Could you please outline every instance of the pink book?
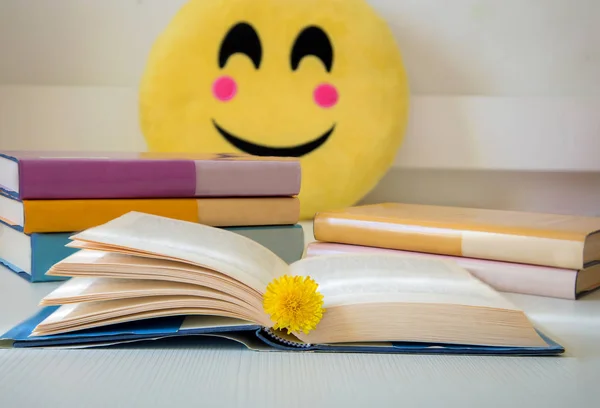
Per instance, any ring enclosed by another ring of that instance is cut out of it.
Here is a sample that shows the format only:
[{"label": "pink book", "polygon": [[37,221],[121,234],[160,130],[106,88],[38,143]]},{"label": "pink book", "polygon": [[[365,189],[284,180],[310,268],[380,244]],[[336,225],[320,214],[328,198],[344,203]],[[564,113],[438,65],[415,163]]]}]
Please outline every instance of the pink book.
[{"label": "pink book", "polygon": [[299,194],[301,181],[300,163],[297,159],[262,157],[232,154],[116,153],[90,152],[34,152],[0,151],[0,189],[9,195],[20,200],[44,199],[162,198],[281,196],[293,196]]},{"label": "pink book", "polygon": [[361,246],[320,242],[314,242],[307,246],[304,257],[363,252],[368,253],[380,253],[450,260],[467,270],[474,276],[499,291],[575,300],[582,295],[600,287],[600,263],[595,263],[582,270],[566,269],[540,266],[443,255]]}]

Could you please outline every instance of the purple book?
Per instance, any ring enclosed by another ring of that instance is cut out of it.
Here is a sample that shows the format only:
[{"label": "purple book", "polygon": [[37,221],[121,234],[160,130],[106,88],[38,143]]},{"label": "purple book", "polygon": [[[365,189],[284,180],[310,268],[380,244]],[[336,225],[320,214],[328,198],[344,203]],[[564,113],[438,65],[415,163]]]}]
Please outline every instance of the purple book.
[{"label": "purple book", "polygon": [[21,200],[38,199],[151,198],[293,196],[299,194],[301,181],[300,163],[297,159],[262,157],[233,154],[118,153],[90,152],[32,152],[4,151],[0,154],[0,188],[13,197]]}]

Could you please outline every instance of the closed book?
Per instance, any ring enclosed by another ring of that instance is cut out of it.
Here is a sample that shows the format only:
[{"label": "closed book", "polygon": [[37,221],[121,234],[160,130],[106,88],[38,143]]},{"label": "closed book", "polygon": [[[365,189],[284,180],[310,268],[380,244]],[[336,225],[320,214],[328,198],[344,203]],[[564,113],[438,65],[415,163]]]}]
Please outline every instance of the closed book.
[{"label": "closed book", "polygon": [[305,257],[311,257],[338,254],[370,253],[377,254],[393,254],[416,257],[447,260],[455,263],[468,271],[474,276],[495,289],[502,292],[516,293],[573,300],[600,287],[600,262],[593,263],[581,270],[558,268],[528,264],[524,264],[451,256],[352,245],[317,242],[308,245],[305,251]]},{"label": "closed book", "polygon": [[211,335],[243,343],[256,350],[311,352],[426,353],[557,355],[565,350],[536,328],[525,313],[502,295],[455,264],[446,261],[393,255],[351,254],[307,258],[288,264],[257,242],[223,229],[141,213],[129,213],[107,223],[76,234],[69,245],[80,250],[52,267],[47,274],[72,277],[42,299],[39,312],[0,337],[8,347],[91,347],[168,337]]},{"label": "closed book", "polygon": [[277,158],[230,154],[119,153],[109,152],[34,152],[0,151],[0,187],[9,194],[20,199],[83,199],[106,198],[178,198],[244,196],[291,196],[299,194],[301,179],[300,161],[292,158]]},{"label": "closed book", "polygon": [[26,234],[0,222],[0,263],[19,276],[32,283],[66,280],[62,277],[45,275],[52,265],[74,253],[78,250],[66,246],[72,233]]},{"label": "closed book", "polygon": [[5,195],[0,194],[0,219],[6,223],[21,229],[26,233],[43,233],[80,231],[103,223],[131,211],[137,211],[219,227],[277,225],[292,225],[298,223],[300,210],[298,197],[214,198],[116,199],[64,200],[15,200]]},{"label": "closed book", "polygon": [[600,217],[592,217],[497,210],[395,203],[381,203],[319,213],[314,217],[314,235],[317,241],[393,249],[539,265],[570,269],[583,269],[585,265],[600,260]]},{"label": "closed book", "polygon": [[[68,246],[70,238],[74,233],[42,233],[26,234],[0,222],[0,263],[21,277],[32,283],[54,281],[61,281],[69,278],[65,277],[46,275],[47,271],[55,264],[79,250]],[[289,226],[240,227],[224,228],[257,242],[270,250],[286,262],[292,263],[302,258],[304,247],[304,233],[301,225],[291,225]]]}]

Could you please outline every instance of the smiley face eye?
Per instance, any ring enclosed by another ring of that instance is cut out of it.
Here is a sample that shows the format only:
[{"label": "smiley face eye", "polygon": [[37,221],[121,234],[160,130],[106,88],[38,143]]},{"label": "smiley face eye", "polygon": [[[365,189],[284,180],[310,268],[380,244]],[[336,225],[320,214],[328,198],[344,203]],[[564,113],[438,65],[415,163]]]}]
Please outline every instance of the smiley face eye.
[{"label": "smiley face eye", "polygon": [[237,53],[243,54],[250,58],[255,68],[259,69],[262,58],[262,47],[260,39],[255,29],[248,23],[243,22],[235,25],[231,28],[225,37],[220,47],[219,56],[219,67],[222,69],[226,64],[229,58],[233,55]]},{"label": "smiley face eye", "polygon": [[332,44],[324,30],[316,26],[308,26],[298,36],[293,46],[291,54],[291,66],[293,71],[297,70],[302,59],[308,56],[314,56],[321,60],[325,67],[327,72],[331,72],[333,64],[334,55]]}]

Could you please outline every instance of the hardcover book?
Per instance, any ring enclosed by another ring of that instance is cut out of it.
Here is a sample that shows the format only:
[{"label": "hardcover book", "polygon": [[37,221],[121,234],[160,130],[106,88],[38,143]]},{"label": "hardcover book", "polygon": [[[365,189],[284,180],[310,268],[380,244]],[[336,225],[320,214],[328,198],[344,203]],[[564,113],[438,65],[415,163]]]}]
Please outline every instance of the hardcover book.
[{"label": "hardcover book", "polygon": [[396,254],[406,256],[437,259],[442,259],[454,262],[461,267],[467,270],[474,276],[499,291],[575,300],[599,288],[600,284],[600,262],[593,263],[583,269],[577,270],[526,264],[522,264],[452,256],[362,246],[317,242],[308,244],[304,257],[311,257],[336,254],[367,253]]},{"label": "hardcover book", "polygon": [[[66,246],[71,242],[70,237],[75,233],[40,233],[26,234],[0,222],[0,263],[31,283],[68,280],[68,277],[46,275],[47,271],[56,263],[66,258],[79,250]],[[287,263],[291,263],[301,259],[304,251],[304,232],[300,225],[282,226],[246,227],[229,227],[225,229],[241,235],[253,240],[266,247]]]},{"label": "hardcover book", "polygon": [[455,264],[439,260],[410,258],[396,255],[337,255],[309,258],[288,264],[257,242],[223,229],[141,213],[132,212],[73,236],[70,246],[81,250],[51,267],[49,275],[72,277],[42,300],[40,312],[1,337],[13,347],[89,347],[141,340],[192,335],[218,336],[242,342],[252,349],[343,352],[516,354],[521,355],[556,355],[564,352],[564,348],[536,329],[526,315],[497,292]]},{"label": "hardcover book", "polygon": [[539,265],[578,270],[595,261],[600,261],[600,217],[591,217],[468,208],[393,203],[360,206],[317,214],[314,219],[314,236],[317,241],[430,253]]},{"label": "hardcover book", "polygon": [[70,242],[69,238],[73,233],[33,234],[28,235],[0,222],[0,263],[19,276],[32,283],[67,280],[67,277],[51,276],[44,275],[51,266],[77,251],[77,249],[64,246]]},{"label": "hardcover book", "polygon": [[248,198],[244,197],[212,198],[125,199],[53,200],[30,200],[18,201],[0,193],[0,220],[29,234],[80,231],[106,222],[130,211],[136,211],[204,224],[216,227],[287,225],[293,225],[299,221],[300,205],[298,197],[264,197]]},{"label": "hardcover book", "polygon": [[299,194],[301,181],[300,161],[292,158],[276,158],[231,154],[203,154],[84,152],[34,152],[4,151],[0,154],[0,187],[8,194],[19,199],[92,199],[115,198],[176,198],[254,196],[293,196]]}]

